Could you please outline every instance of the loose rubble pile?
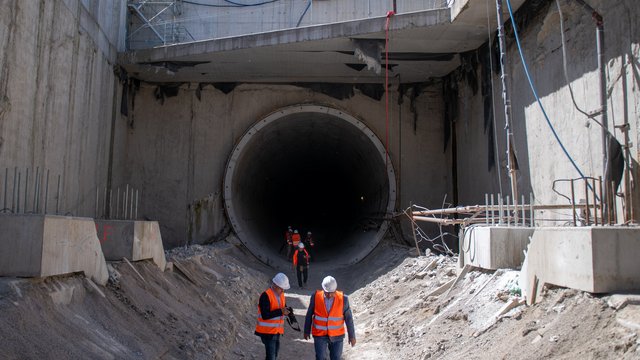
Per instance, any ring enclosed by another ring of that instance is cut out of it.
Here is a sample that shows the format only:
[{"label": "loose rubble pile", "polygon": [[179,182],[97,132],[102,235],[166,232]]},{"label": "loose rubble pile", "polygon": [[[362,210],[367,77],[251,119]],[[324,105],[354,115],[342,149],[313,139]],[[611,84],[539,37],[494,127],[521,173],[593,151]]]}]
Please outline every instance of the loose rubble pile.
[{"label": "loose rubble pile", "polygon": [[[518,286],[519,272],[514,270],[483,271],[468,268],[458,271],[457,258],[431,254],[415,257],[410,249],[385,240],[370,256],[355,266],[344,269],[315,265],[311,268],[310,289],[292,289],[287,292],[287,303],[293,306],[302,325],[308,298],[326,274],[335,275],[339,285],[349,296],[354,315],[358,340],[356,347],[345,346],[344,359],[500,359],[577,358],[640,359],[640,295],[616,295],[596,296],[571,289],[547,288],[540,295],[540,303],[525,307]],[[45,279],[22,279],[0,278],[0,358],[191,359],[261,359],[264,355],[263,345],[253,333],[257,299],[276,271],[260,263],[231,237],[225,241],[209,246],[195,246],[174,249],[166,253],[168,265],[164,273],[150,261],[109,263],[109,285],[101,288],[79,274]],[[302,340],[302,334],[287,328],[281,347],[280,359],[313,358],[313,342]]]}]

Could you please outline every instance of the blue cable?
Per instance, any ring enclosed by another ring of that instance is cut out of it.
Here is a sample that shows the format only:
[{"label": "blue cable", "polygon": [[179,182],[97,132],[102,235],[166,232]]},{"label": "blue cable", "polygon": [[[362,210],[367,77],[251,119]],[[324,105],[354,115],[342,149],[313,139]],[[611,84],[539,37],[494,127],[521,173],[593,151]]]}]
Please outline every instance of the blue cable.
[{"label": "blue cable", "polygon": [[[516,41],[519,53],[523,66],[526,75],[530,85],[532,91],[535,98],[540,107],[548,125],[554,136],[564,153],[570,161],[574,168],[575,168],[582,178],[586,178],[582,172],[570,155],[562,143],[551,122],[541,102],[529,73],[528,67],[525,59],[523,53],[521,45],[518,34],[517,28],[511,6],[510,0],[506,0],[507,5],[511,21],[513,28]],[[591,188],[590,184],[586,184]]]}]

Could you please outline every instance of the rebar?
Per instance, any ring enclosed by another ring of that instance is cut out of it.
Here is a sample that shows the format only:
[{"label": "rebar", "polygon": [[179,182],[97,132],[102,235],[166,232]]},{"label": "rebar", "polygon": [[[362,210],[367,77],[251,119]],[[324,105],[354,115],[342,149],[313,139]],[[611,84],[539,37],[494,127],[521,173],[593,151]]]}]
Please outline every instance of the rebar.
[{"label": "rebar", "polygon": [[588,182],[587,178],[584,178],[585,190],[584,188],[585,196],[585,205],[586,205],[585,210],[586,226],[590,225],[590,220],[589,201],[589,195]]},{"label": "rebar", "polygon": [[29,174],[29,168],[26,168],[25,182],[24,199],[24,203],[23,212],[26,212],[27,210],[28,196],[28,192]]},{"label": "rebar", "polygon": [[5,168],[4,188],[3,207],[3,211],[6,211],[7,209],[7,190],[8,172],[8,168]]},{"label": "rebar", "polygon": [[33,206],[33,210],[32,208],[33,213],[37,213],[37,197],[38,187],[39,171],[39,167],[36,167],[36,173],[34,181],[34,191]]},{"label": "rebar", "polygon": [[58,215],[59,213],[59,208],[60,192],[61,180],[61,176],[59,173],[58,178],[57,185],[56,204],[56,213],[54,214]]},{"label": "rebar", "polygon": [[137,220],[138,216],[137,213],[138,215],[138,209],[139,193],[137,189],[136,190],[136,198],[135,215],[134,220]]},{"label": "rebar", "polygon": [[573,225],[574,227],[577,226],[576,212],[575,201],[575,192],[574,179],[572,179],[570,180],[571,188],[571,197],[572,215]]},{"label": "rebar", "polygon": [[43,212],[46,216],[47,211],[48,199],[48,195],[49,177],[49,169],[47,169],[47,172],[45,186],[45,192],[44,207]]},{"label": "rebar", "polygon": [[18,172],[17,192],[16,211],[16,213],[19,213],[20,209],[20,190],[21,176],[21,172]]}]

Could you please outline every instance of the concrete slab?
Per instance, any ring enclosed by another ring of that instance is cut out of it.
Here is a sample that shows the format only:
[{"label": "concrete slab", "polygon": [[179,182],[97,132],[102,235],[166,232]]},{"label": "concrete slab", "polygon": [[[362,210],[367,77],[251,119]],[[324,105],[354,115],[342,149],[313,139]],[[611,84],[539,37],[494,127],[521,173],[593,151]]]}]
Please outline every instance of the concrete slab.
[{"label": "concrete slab", "polygon": [[108,273],[105,260],[96,233],[95,227],[92,219],[45,215],[8,215],[0,215],[0,272],[0,276],[35,277],[44,277],[81,272],[98,284],[105,285],[108,279]]},{"label": "concrete slab", "polygon": [[[532,237],[521,273],[521,287],[529,302],[545,283],[576,289],[593,293],[602,293],[640,289],[640,264],[637,260],[637,254],[640,250],[640,227],[554,227],[537,229]],[[537,277],[538,285],[533,285]]]},{"label": "concrete slab", "polygon": [[534,228],[526,227],[482,226],[472,226],[466,228],[461,238],[460,249],[464,256],[461,256],[462,265],[468,264],[475,267],[493,270],[501,268],[509,268],[513,269],[520,268],[524,259],[524,252],[529,242],[529,237],[534,233]]},{"label": "concrete slab", "polygon": [[162,240],[158,222],[154,221],[110,220],[95,220],[95,225],[105,258],[109,261],[118,261],[124,258],[133,261],[151,259],[163,272],[166,266],[166,262]]}]

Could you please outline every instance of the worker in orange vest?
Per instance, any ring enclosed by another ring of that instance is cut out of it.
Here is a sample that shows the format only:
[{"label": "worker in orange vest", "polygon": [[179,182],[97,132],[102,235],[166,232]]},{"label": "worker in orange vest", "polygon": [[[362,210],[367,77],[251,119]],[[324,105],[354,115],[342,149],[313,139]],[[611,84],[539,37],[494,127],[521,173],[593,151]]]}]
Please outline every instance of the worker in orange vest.
[{"label": "worker in orange vest", "polygon": [[280,342],[279,343],[280,335],[284,334],[284,328],[285,316],[289,315],[289,311],[286,306],[284,291],[290,289],[289,279],[284,273],[279,273],[274,276],[270,287],[262,293],[259,299],[258,310],[258,317],[255,332],[261,339],[265,347],[266,356],[266,360],[276,360],[278,354]]},{"label": "worker in orange vest", "polygon": [[301,237],[298,231],[299,230],[294,230],[294,231],[291,237],[292,241],[292,250],[294,250],[298,248],[298,245],[301,241]]},{"label": "worker in orange vest", "polygon": [[310,300],[310,304],[306,316],[304,330],[304,340],[309,339],[311,334],[313,334],[316,360],[324,360],[328,347],[331,360],[337,360],[341,359],[346,324],[348,336],[348,340],[351,346],[355,346],[356,342],[355,331],[352,314],[347,297],[342,291],[337,291],[337,281],[331,276],[326,276],[322,282],[322,290],[317,290]]},{"label": "worker in orange vest", "polygon": [[303,242],[298,243],[298,249],[294,252],[293,259],[293,265],[295,268],[299,287],[302,288],[307,283],[308,275],[308,271],[310,259],[310,255],[306,250]]}]

